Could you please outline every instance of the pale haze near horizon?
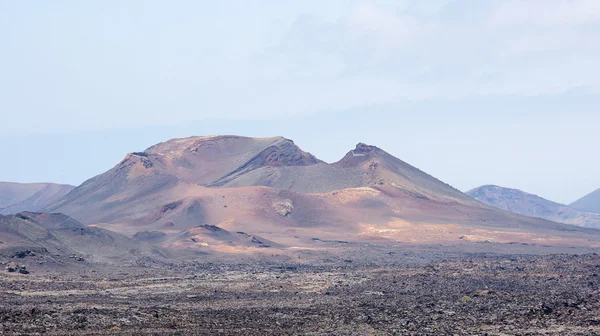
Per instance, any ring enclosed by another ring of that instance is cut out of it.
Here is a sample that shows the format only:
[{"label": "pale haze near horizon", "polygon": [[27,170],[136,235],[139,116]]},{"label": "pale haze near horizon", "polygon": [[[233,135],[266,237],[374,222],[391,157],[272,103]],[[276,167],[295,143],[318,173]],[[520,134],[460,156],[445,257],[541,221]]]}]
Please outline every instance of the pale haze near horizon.
[{"label": "pale haze near horizon", "polygon": [[78,183],[113,167],[127,152],[138,151],[168,138],[220,133],[259,136],[283,135],[327,162],[337,161],[358,142],[372,143],[463,191],[486,183],[521,189],[566,204],[600,187],[600,161],[597,157],[600,96],[600,44],[596,42],[600,27],[600,1],[576,1],[310,1],[176,1],[73,1],[33,2],[0,1],[0,112],[0,150],[3,154],[0,181]]}]

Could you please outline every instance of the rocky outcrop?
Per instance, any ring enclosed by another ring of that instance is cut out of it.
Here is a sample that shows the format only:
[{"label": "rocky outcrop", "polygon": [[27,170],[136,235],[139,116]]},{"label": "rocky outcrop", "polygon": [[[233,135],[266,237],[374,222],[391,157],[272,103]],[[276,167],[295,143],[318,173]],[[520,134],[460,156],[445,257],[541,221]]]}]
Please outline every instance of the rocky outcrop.
[{"label": "rocky outcrop", "polygon": [[273,209],[274,209],[276,213],[282,217],[287,217],[291,215],[294,208],[293,204],[291,200],[287,199],[287,200],[280,201],[273,203]]},{"label": "rocky outcrop", "polygon": [[19,265],[13,262],[10,262],[5,268],[7,272],[12,273],[28,274],[30,273],[27,269],[25,265]]}]

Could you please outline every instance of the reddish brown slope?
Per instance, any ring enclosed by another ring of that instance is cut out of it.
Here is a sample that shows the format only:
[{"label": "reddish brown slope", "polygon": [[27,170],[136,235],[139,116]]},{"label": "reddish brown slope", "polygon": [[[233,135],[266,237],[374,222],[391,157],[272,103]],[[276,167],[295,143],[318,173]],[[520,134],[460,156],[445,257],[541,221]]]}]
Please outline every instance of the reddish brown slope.
[{"label": "reddish brown slope", "polygon": [[156,145],[141,153],[131,153],[112,169],[85,182],[64,198],[46,210],[52,212],[62,212],[70,214],[85,222],[110,222],[125,218],[134,218],[146,215],[168,204],[177,200],[179,192],[194,186],[218,185],[260,167],[301,166],[310,166],[319,162],[315,157],[302,151],[289,140],[280,137],[259,139],[231,136],[213,136],[176,139]]},{"label": "reddish brown slope", "polygon": [[377,147],[359,143],[354,150],[348,152],[344,158],[332,165],[345,169],[349,169],[358,168],[365,173],[365,178],[364,185],[378,185],[389,184],[400,189],[412,192],[423,197],[446,201],[454,201],[471,205],[478,205],[473,199],[447,184],[393,156]]},{"label": "reddish brown slope", "polygon": [[[280,137],[259,139],[234,136],[214,136],[175,139],[156,145],[141,153],[132,153],[110,171],[89,180],[47,210],[53,212],[62,212],[70,214],[87,223],[100,222],[111,222],[127,219],[149,216],[181,198],[181,193],[192,193],[196,198],[209,191],[195,187],[202,186],[216,188],[236,188],[256,186],[265,186],[301,193],[321,193],[344,189],[386,184],[404,190],[422,198],[476,205],[475,201],[460,192],[377,148],[361,144],[338,163],[330,165],[301,150],[291,141]],[[202,215],[191,205],[188,217],[193,222],[203,219]]]}]

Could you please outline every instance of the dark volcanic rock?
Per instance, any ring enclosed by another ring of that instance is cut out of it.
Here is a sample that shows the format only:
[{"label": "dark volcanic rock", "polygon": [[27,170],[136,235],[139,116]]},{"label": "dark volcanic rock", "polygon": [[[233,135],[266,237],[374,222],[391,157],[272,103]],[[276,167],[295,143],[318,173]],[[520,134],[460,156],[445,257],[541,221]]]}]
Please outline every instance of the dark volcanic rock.
[{"label": "dark volcanic rock", "polygon": [[[600,259],[597,255],[506,256],[478,255],[449,256],[423,264],[401,258],[401,253],[380,265],[360,266],[358,261],[327,266],[269,264],[259,263],[240,265],[217,263],[173,265],[171,274],[162,269],[110,268],[110,273],[97,275],[98,281],[76,277],[54,277],[54,281],[40,281],[33,277],[0,277],[0,294],[4,301],[0,308],[0,334],[74,334],[199,335],[510,335],[600,335],[600,303],[597,298],[600,285],[598,274]],[[23,290],[37,295],[13,294]]]},{"label": "dark volcanic rock", "polygon": [[24,274],[28,274],[30,273],[27,269],[25,265],[19,265],[13,262],[10,262],[5,268],[7,272],[12,273],[19,272],[17,273]]},{"label": "dark volcanic rock", "polygon": [[5,267],[6,271],[11,272],[11,273],[16,272],[19,268],[20,267],[16,264],[11,262]]},{"label": "dark volcanic rock", "polygon": [[167,235],[166,233],[159,231],[145,231],[141,232],[138,232],[132,236],[133,239],[141,241],[160,241],[164,239]]}]

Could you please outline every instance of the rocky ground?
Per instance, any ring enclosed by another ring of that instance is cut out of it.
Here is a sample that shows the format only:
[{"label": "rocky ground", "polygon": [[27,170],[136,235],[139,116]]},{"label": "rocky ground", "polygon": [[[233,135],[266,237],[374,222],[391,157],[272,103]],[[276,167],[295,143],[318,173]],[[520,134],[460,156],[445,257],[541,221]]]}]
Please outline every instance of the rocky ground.
[{"label": "rocky ground", "polygon": [[399,255],[397,263],[361,264],[348,261],[324,263],[318,265],[258,263],[253,265],[198,263],[158,268],[146,267],[98,267],[66,272],[32,272],[28,274],[0,272],[0,334],[99,335],[136,335],[140,334],[171,335],[282,335],[291,334],[316,335],[600,335],[600,256],[594,254],[578,255],[524,256],[472,254],[417,262],[412,258],[403,259]]}]

